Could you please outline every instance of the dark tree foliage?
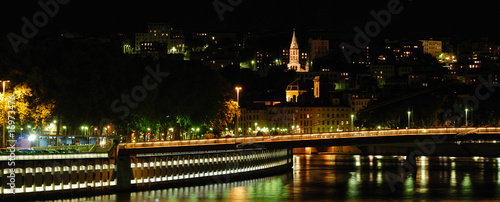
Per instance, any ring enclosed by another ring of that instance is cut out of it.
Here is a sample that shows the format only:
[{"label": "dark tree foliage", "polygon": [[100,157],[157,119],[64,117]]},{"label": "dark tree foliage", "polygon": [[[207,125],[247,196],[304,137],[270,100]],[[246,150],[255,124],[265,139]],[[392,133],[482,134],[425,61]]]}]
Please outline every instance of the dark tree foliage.
[{"label": "dark tree foliage", "polygon": [[[42,99],[55,101],[54,117],[62,120],[63,124],[68,126],[70,133],[78,131],[80,125],[97,126],[102,127],[103,120],[111,120],[117,127],[118,134],[143,131],[148,127],[157,132],[172,127],[176,128],[176,133],[187,130],[192,125],[202,125],[208,122],[222,108],[221,103],[230,98],[223,93],[230,91],[230,87],[217,71],[212,71],[195,62],[186,62],[152,61],[133,55],[124,55],[112,48],[111,43],[92,39],[77,39],[49,38],[33,40],[22,48],[20,52],[15,54],[9,49],[8,42],[2,41],[3,45],[0,73],[14,83],[26,82],[34,91],[35,96]],[[148,91],[146,99],[138,103],[138,108],[130,108],[130,112],[124,120],[118,118],[123,114],[112,111],[111,104],[115,100],[121,100],[121,94],[130,95],[133,87],[142,86],[144,77],[149,74],[145,69],[147,65],[153,69],[159,64],[161,71],[170,73],[155,89]]]}]

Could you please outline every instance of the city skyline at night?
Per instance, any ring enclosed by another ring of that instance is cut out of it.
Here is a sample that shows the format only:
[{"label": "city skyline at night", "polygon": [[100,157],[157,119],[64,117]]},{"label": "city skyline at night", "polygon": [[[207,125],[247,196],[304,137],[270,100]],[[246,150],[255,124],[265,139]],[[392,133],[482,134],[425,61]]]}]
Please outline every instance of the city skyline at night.
[{"label": "city skyline at night", "polygon": [[237,201],[438,200],[498,200],[500,196],[500,87],[500,30],[496,26],[500,13],[493,2],[402,0],[365,1],[355,0],[319,1],[212,0],[208,1],[115,1],[37,0],[5,2],[0,11],[2,26],[0,30],[0,126],[2,130],[0,153],[0,200],[8,200],[135,201],[204,200]]}]

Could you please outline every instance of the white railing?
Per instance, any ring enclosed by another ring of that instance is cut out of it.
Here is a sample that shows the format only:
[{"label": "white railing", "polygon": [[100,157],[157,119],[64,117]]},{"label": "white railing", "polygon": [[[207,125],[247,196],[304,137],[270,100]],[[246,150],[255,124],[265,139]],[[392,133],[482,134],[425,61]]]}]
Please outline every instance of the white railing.
[{"label": "white railing", "polygon": [[441,134],[461,134],[463,135],[471,133],[480,133],[484,134],[491,133],[495,133],[500,134],[500,127],[481,127],[477,128],[473,127],[467,128],[440,128],[418,129],[408,129],[386,130],[361,131],[343,132],[314,133],[312,134],[293,134],[287,135],[265,136],[243,137],[222,138],[206,139],[185,140],[181,140],[157,142],[120,143],[119,147],[123,149],[132,148],[157,147],[183,146],[196,145],[230,144],[252,143],[265,142],[290,141],[303,140],[324,139],[345,138],[377,136],[417,135],[430,134],[440,135]]}]

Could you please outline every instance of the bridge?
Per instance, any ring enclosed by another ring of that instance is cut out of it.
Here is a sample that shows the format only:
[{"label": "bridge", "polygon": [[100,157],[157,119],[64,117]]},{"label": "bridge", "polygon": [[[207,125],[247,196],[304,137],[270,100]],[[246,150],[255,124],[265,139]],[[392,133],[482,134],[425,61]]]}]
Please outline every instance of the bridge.
[{"label": "bridge", "polygon": [[[406,147],[422,145],[422,141],[428,144],[432,142],[443,145],[456,145],[464,150],[464,145],[481,143],[486,145],[495,143],[500,136],[500,127],[482,127],[476,128],[470,127],[468,128],[440,128],[418,129],[379,130],[367,131],[337,132],[306,134],[296,134],[269,136],[239,137],[225,138],[205,139],[153,142],[124,143],[119,146],[121,151],[128,154],[147,153],[154,153],[184,151],[194,151],[217,150],[240,148],[270,148],[274,149],[291,148],[310,148],[340,146],[354,146],[359,147],[382,146],[386,147],[389,146]],[[472,155],[471,150],[460,153],[455,150],[448,155]],[[444,155],[438,151],[439,152],[431,155]],[[382,151],[373,151],[369,153],[379,153]],[[482,155],[488,155],[487,152]]]},{"label": "bridge", "polygon": [[[356,149],[343,153],[386,154],[407,155],[416,150],[421,155],[476,156],[500,156],[497,143],[500,143],[500,127],[485,127],[483,128],[440,128],[360,131],[348,132],[245,137],[188,140],[156,142],[122,143],[100,152],[96,149],[88,149],[85,153],[51,154],[25,154],[15,156],[15,167],[9,166],[11,155],[0,155],[0,163],[2,172],[0,192],[3,198],[32,198],[55,195],[81,195],[107,193],[114,191],[144,189],[159,187],[176,186],[183,184],[209,182],[225,182],[281,172],[292,169],[294,152],[314,153],[314,151],[339,152],[338,148],[349,147]],[[12,187],[6,186],[10,182],[14,182]]]}]

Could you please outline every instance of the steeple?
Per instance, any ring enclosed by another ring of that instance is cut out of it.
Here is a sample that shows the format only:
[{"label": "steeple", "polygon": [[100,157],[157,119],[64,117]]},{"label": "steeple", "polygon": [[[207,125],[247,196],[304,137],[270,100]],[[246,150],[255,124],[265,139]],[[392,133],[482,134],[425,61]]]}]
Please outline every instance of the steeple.
[{"label": "steeple", "polygon": [[288,70],[294,70],[297,72],[308,72],[309,70],[307,64],[305,70],[301,68],[300,59],[300,52],[295,33],[295,29],[294,27],[293,32],[292,41],[290,45],[289,56],[289,63],[287,64]]},{"label": "steeple", "polygon": [[290,47],[290,49],[297,49],[299,48],[298,45],[295,33],[295,27],[293,30],[293,34],[292,41]]}]

